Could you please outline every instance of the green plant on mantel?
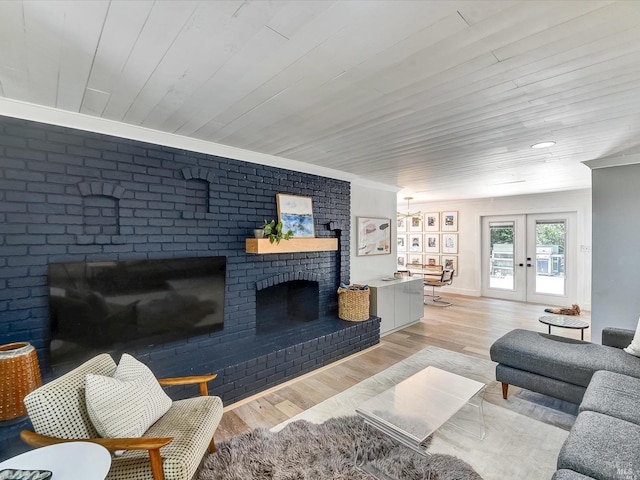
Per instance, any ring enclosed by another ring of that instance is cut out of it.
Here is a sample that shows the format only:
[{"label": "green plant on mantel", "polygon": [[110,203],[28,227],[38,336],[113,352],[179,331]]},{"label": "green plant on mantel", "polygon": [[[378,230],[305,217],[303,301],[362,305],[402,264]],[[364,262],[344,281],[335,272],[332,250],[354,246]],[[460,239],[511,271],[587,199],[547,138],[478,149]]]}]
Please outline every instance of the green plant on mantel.
[{"label": "green plant on mantel", "polygon": [[287,232],[283,232],[283,226],[282,222],[277,222],[274,220],[268,223],[265,219],[263,227],[264,231],[264,237],[269,239],[270,243],[275,243],[279,244],[281,240],[288,240],[293,237],[293,232],[290,228]]}]

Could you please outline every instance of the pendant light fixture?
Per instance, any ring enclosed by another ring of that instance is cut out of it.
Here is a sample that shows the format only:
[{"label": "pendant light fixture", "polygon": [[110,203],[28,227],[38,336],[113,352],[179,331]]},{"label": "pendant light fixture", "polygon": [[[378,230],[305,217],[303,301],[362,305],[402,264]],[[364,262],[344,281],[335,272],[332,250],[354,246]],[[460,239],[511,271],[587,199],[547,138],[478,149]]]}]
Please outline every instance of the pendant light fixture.
[{"label": "pendant light fixture", "polygon": [[412,212],[410,210],[410,201],[413,200],[413,197],[404,197],[404,198],[407,202],[407,212],[405,213],[398,211],[397,213],[397,217],[400,218],[418,218],[422,219],[424,214],[420,211]]}]

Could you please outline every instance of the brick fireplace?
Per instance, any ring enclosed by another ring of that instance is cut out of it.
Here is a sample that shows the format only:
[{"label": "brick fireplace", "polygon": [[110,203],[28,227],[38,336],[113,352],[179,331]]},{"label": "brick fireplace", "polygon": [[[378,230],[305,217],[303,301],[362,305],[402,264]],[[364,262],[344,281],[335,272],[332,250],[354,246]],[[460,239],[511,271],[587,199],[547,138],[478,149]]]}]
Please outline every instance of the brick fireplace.
[{"label": "brick fireplace", "polygon": [[[73,129],[0,116],[0,223],[4,231],[0,245],[0,333],[4,342],[29,341],[37,348],[45,381],[56,375],[50,368],[48,357],[49,330],[47,269],[50,262],[96,261],[223,255],[227,258],[224,330],[207,335],[152,346],[129,352],[148,364],[159,377],[214,372],[220,374],[209,390],[227,404],[371,346],[379,341],[379,319],[354,324],[337,319],[337,286],[340,281],[349,282],[350,183],[344,181]],[[277,218],[275,198],[278,192],[312,197],[316,237],[335,237],[341,232],[338,251],[285,254],[255,255],[245,253],[244,240],[266,219]],[[281,336],[270,328],[257,332],[257,293],[285,278],[301,287],[304,282],[313,282],[317,291],[318,319],[304,321],[304,327]],[[188,395],[191,391],[176,391],[172,397]]]}]

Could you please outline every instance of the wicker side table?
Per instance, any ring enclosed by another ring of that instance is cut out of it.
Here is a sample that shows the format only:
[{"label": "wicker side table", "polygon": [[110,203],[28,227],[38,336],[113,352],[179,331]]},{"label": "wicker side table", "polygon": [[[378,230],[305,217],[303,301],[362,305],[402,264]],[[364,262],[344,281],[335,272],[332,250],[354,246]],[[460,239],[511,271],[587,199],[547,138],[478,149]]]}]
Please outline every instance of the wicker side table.
[{"label": "wicker side table", "polygon": [[0,385],[0,421],[8,421],[24,417],[27,413],[23,401],[24,397],[42,384],[41,376],[36,351],[34,347],[28,343],[10,343],[0,346],[0,377],[2,381]]}]

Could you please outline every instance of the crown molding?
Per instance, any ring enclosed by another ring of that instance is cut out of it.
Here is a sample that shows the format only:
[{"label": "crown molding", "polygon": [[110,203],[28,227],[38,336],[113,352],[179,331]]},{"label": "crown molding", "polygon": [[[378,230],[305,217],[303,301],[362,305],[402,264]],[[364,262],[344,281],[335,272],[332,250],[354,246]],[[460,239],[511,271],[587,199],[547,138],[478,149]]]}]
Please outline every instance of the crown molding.
[{"label": "crown molding", "polygon": [[640,164],[640,154],[629,154],[631,155],[626,155],[610,157],[605,157],[587,161],[581,162],[588,167],[593,170],[597,169],[615,167],[636,164]]}]

